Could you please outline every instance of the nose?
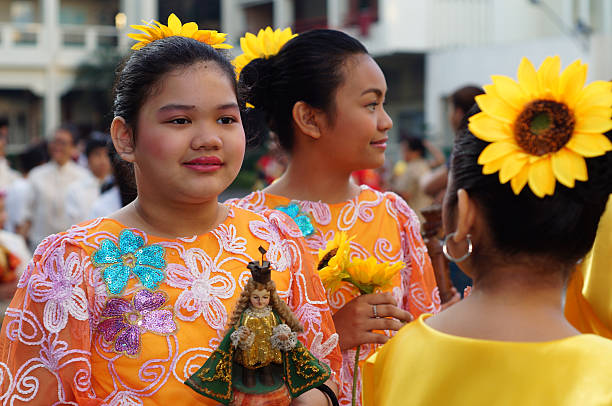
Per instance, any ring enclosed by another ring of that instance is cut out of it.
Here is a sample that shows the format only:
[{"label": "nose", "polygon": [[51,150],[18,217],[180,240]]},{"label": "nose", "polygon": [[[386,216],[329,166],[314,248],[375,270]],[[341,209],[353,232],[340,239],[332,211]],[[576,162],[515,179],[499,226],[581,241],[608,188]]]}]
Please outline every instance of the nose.
[{"label": "nose", "polygon": [[192,149],[197,150],[201,149],[208,150],[217,150],[221,148],[223,144],[221,138],[217,132],[210,126],[204,125],[194,127],[194,134],[192,138],[191,145]]},{"label": "nose", "polygon": [[381,111],[381,115],[378,120],[378,127],[379,131],[384,132],[385,132],[391,129],[393,125],[393,122],[391,118],[384,108],[382,108]]}]

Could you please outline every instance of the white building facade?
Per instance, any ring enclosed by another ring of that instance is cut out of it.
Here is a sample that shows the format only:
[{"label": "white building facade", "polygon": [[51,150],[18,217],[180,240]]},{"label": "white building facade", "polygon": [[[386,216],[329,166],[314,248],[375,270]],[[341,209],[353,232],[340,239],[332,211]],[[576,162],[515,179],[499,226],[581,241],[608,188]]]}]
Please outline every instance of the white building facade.
[{"label": "white building facade", "polygon": [[[137,23],[142,19],[157,18],[157,0],[0,0],[0,119],[9,122],[10,149],[17,151],[33,138],[49,135],[62,121],[62,98],[72,89],[76,68],[102,50],[115,50],[127,47],[127,38],[123,34],[129,24]],[[81,109],[87,115],[87,108]]]}]

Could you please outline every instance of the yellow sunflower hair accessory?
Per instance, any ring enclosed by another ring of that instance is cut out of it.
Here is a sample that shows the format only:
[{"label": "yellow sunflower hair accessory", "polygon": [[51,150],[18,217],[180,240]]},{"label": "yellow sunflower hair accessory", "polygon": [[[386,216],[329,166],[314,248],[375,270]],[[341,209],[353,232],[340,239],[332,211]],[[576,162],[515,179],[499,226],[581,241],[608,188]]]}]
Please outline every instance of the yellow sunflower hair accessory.
[{"label": "yellow sunflower hair accessory", "polygon": [[560,74],[561,61],[558,56],[546,58],[537,71],[527,58],[523,58],[518,69],[518,83],[506,76],[492,76],[493,84],[484,86],[485,94],[477,96],[476,101],[482,112],[469,117],[469,130],[478,138],[491,143],[479,155],[478,163],[483,165],[482,174],[499,173],[499,179],[502,184],[510,181],[513,192],[518,195],[527,183],[535,196],[542,197],[554,194],[556,181],[570,188],[574,188],[575,180],[586,181],[588,177],[585,158],[600,156],[612,150],[612,142],[603,134],[612,128],[612,82],[596,81],[584,87],[588,66],[577,59]]},{"label": "yellow sunflower hair accessory", "polygon": [[274,30],[269,26],[264,29],[260,29],[257,36],[247,32],[244,37],[240,37],[240,45],[243,53],[235,58],[232,62],[234,64],[238,79],[242,69],[254,59],[265,58],[276,55],[287,42],[298,35],[292,33],[291,28],[286,28],[283,30],[279,29]]},{"label": "yellow sunflower hair accessory", "polygon": [[227,34],[218,32],[214,30],[199,30],[198,25],[194,22],[189,22],[183,25],[178,17],[173,12],[168,18],[168,26],[156,21],[152,23],[144,21],[145,25],[130,25],[131,28],[142,31],[144,33],[131,33],[126,35],[139,42],[133,45],[131,49],[137,50],[154,41],[160,39],[175,36],[181,36],[191,38],[209,45],[214,48],[221,49],[229,49],[233,46],[224,43]]}]

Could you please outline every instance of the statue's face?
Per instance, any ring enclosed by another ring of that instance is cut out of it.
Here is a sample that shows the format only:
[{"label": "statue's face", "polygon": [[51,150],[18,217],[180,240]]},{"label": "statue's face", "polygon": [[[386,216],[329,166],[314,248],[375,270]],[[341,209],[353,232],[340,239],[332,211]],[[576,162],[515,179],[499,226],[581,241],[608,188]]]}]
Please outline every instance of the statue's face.
[{"label": "statue's face", "polygon": [[261,309],[265,307],[269,304],[270,300],[270,292],[264,289],[260,290],[255,290],[251,293],[250,298],[251,306],[257,309]]}]

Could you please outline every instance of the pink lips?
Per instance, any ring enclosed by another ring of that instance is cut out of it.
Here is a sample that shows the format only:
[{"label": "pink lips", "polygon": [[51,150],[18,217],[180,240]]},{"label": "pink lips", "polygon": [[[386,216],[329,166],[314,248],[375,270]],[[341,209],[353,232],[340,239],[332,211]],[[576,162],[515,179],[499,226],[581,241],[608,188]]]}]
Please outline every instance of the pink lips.
[{"label": "pink lips", "polygon": [[190,169],[194,170],[198,172],[211,172],[215,171],[219,169],[224,165],[220,158],[212,156],[207,157],[199,157],[190,161],[183,163],[184,166]]},{"label": "pink lips", "polygon": [[376,148],[379,148],[384,150],[387,146],[386,142],[388,141],[388,137],[385,137],[379,140],[370,142],[370,145]]}]

